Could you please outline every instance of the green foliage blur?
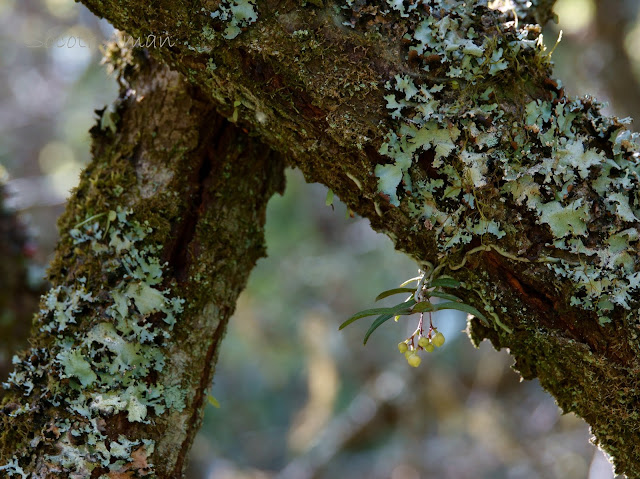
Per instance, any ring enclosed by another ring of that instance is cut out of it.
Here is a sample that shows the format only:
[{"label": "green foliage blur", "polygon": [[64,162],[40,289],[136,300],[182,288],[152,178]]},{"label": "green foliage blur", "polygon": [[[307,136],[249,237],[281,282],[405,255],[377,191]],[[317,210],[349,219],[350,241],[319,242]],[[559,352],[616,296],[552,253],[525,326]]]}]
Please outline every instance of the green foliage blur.
[{"label": "green foliage blur", "polygon": [[[305,184],[299,172],[289,171],[287,193],[270,201],[267,219],[268,258],[260,261],[239,301],[222,347],[211,392],[220,407],[207,406],[202,429],[193,446],[189,479],[276,478],[280,479],[343,478],[398,479],[441,478],[519,478],[606,479],[613,477],[605,457],[588,443],[588,427],[573,415],[563,415],[535,381],[521,383],[506,352],[496,352],[486,342],[476,351],[465,335],[465,315],[435,316],[434,323],[447,337],[446,345],[429,354],[422,353],[422,365],[411,369],[396,346],[415,330],[415,318],[386,322],[364,347],[361,340],[370,323],[366,318],[339,332],[338,325],[358,310],[369,308],[380,291],[393,288],[418,272],[414,262],[394,249],[389,238],[372,232],[366,219],[352,218],[336,197],[332,206],[325,205],[326,187]],[[90,161],[88,130],[97,119],[92,110],[102,108],[116,98],[117,86],[100,64],[100,48],[112,34],[111,27],[71,0],[0,0],[0,162],[11,174],[12,201],[37,231],[39,247],[36,258],[43,267],[50,258],[56,238],[55,220],[83,165]],[[640,92],[635,76],[640,70],[640,24],[637,19],[638,1],[558,0],[560,24],[546,28],[547,45],[553,46],[561,28],[565,37],[552,56],[560,66],[558,73],[571,94],[597,93],[625,109],[620,115],[636,114],[639,102],[625,101],[631,91]],[[607,71],[625,69],[609,63],[627,61],[630,73],[622,86],[607,77]],[[612,10],[622,18],[616,30],[603,25],[602,9]],[[382,304],[393,305],[393,297]]]}]

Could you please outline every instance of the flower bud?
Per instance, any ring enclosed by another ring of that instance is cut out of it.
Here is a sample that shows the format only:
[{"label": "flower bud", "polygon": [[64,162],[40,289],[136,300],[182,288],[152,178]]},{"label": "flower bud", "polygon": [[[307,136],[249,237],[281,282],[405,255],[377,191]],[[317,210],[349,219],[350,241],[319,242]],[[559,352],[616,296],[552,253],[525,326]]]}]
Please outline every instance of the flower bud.
[{"label": "flower bud", "polygon": [[438,332],[432,340],[432,343],[437,347],[441,347],[445,342],[445,338],[443,334],[439,332]]},{"label": "flower bud", "polygon": [[407,359],[409,365],[413,367],[417,367],[421,364],[421,359],[416,352],[413,352]]}]

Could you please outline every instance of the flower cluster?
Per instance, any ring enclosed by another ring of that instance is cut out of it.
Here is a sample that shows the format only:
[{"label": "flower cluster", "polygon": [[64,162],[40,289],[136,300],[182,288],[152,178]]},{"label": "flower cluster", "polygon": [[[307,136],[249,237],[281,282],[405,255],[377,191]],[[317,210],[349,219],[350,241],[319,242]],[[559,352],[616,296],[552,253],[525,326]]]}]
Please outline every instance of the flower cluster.
[{"label": "flower cluster", "polygon": [[[421,315],[418,327],[411,337],[398,344],[398,349],[405,357],[410,366],[418,367],[422,361],[417,351],[423,350],[429,352],[433,352],[436,347],[440,347],[444,345],[445,341],[444,335],[435,328],[431,321],[431,315],[429,315],[430,321],[428,332],[425,334],[423,326],[423,315]],[[417,345],[414,343],[417,336]]]}]

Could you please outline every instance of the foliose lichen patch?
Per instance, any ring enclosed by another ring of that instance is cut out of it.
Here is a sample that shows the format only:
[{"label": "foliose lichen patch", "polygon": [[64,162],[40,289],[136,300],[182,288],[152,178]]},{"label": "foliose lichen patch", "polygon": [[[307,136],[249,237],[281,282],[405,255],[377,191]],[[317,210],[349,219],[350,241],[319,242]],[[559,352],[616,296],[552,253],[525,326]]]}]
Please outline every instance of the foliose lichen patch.
[{"label": "foliose lichen patch", "polygon": [[254,2],[250,0],[223,0],[218,8],[210,14],[211,18],[220,20],[224,22],[226,26],[223,35],[224,39],[234,39],[242,32],[242,28],[250,25],[256,21],[258,17],[258,13]]},{"label": "foliose lichen patch", "polygon": [[[640,287],[640,267],[633,257],[637,249],[640,212],[638,155],[640,136],[627,130],[628,121],[602,116],[599,104],[590,98],[568,99],[558,83],[548,79],[549,88],[535,100],[528,64],[549,65],[549,53],[545,51],[539,26],[519,22],[527,11],[522,1],[514,9],[491,9],[502,2],[433,0],[419,3],[396,0],[363,3],[350,0],[342,7],[352,15],[345,25],[360,28],[358,21],[370,14],[374,18],[361,28],[374,28],[377,16],[399,15],[409,27],[405,36],[407,71],[394,74],[386,83],[386,102],[393,126],[378,151],[389,161],[375,167],[379,191],[393,206],[406,208],[416,221],[415,227],[432,229],[443,257],[477,238],[494,244],[514,230],[510,223],[520,218],[502,218],[501,209],[484,206],[496,202],[527,206],[537,223],[548,228],[554,240],[546,245],[552,253],[548,266],[561,280],[573,283],[572,304],[597,311],[601,323],[606,323],[615,306],[631,310],[630,294]],[[530,98],[524,111],[508,99],[518,95]]]},{"label": "foliose lichen patch", "polygon": [[[153,476],[153,465],[146,460],[154,449],[154,441],[143,438],[111,437],[105,427],[105,418],[121,414],[130,423],[150,423],[154,414],[162,414],[167,408],[184,409],[184,395],[178,385],[166,386],[157,379],[165,364],[163,347],[183,309],[183,299],[173,296],[163,282],[163,265],[158,257],[159,247],[144,242],[151,229],[148,225],[129,218],[130,211],[119,209],[96,217],[69,232],[77,249],[100,258],[108,286],[95,293],[87,289],[87,277],[78,277],[72,282],[51,289],[45,297],[36,324],[42,332],[53,336],[50,348],[32,348],[22,358],[14,357],[15,369],[3,387],[22,391],[24,400],[11,412],[12,417],[30,413],[33,404],[48,404],[55,413],[46,421],[46,434],[30,441],[28,449],[44,448],[48,468],[70,477],[89,477],[94,469],[101,467],[106,471],[135,473],[140,477]],[[0,467],[0,471],[11,476],[27,477],[22,468],[31,460],[29,453],[15,458]],[[74,325],[88,325],[89,332],[82,337],[74,334]]]}]

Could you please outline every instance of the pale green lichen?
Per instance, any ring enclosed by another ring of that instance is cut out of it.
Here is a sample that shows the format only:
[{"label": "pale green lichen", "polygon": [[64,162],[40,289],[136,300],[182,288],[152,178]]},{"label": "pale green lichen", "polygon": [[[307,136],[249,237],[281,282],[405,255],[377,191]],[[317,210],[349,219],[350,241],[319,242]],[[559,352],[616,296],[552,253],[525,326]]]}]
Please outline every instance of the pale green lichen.
[{"label": "pale green lichen", "polygon": [[0,471],[6,472],[10,477],[16,475],[14,476],[19,476],[24,479],[27,479],[29,476],[18,463],[18,459],[14,456],[8,463],[0,467]]},{"label": "pale green lichen", "polygon": [[[482,211],[479,215],[471,190],[485,186],[492,166],[498,159],[493,154],[500,140],[500,132],[493,126],[485,127],[473,118],[490,116],[498,121],[501,117],[498,106],[491,98],[493,91],[489,87],[475,99],[475,103],[463,119],[460,114],[467,106],[464,99],[453,106],[446,97],[446,89],[465,87],[469,89],[484,77],[497,75],[509,65],[504,55],[507,49],[512,57],[517,52],[536,49],[536,39],[530,40],[527,31],[501,46],[502,39],[478,35],[472,25],[471,7],[451,2],[440,2],[449,9],[430,15],[421,9],[401,8],[402,1],[388,5],[403,15],[412,18],[415,28],[404,37],[410,44],[409,51],[411,55],[430,58],[431,62],[423,62],[421,69],[427,72],[432,71],[434,62],[439,69],[447,65],[446,78],[430,83],[426,74],[423,80],[407,75],[396,75],[393,82],[387,82],[386,86],[390,93],[384,97],[392,118],[398,121],[398,128],[389,133],[379,152],[392,159],[392,163],[377,166],[374,171],[379,180],[379,190],[387,197],[392,205],[399,206],[403,196],[407,198],[410,212],[421,220],[435,227],[440,247],[445,250],[456,245],[468,243],[475,235],[491,234],[499,239],[505,234],[494,220],[490,220],[491,228],[484,227]],[[433,152],[431,167],[438,169],[442,178],[436,180],[414,179],[411,169],[427,151]],[[453,210],[444,208],[441,202],[443,198],[464,199],[464,206]]]},{"label": "pale green lichen", "polygon": [[[548,102],[535,101],[527,105],[527,127],[534,134],[528,148],[528,163],[504,165],[515,184],[505,189],[515,195],[521,203],[526,196],[526,205],[538,214],[539,222],[548,224],[556,240],[553,244],[555,248],[568,251],[580,257],[591,257],[586,261],[561,261],[549,267],[561,277],[570,279],[576,284],[576,290],[571,300],[572,304],[598,311],[602,323],[608,322],[612,303],[629,310],[630,291],[637,289],[635,264],[630,255],[635,249],[638,236],[636,228],[640,211],[640,202],[635,192],[638,186],[639,170],[636,153],[640,148],[639,136],[630,132],[619,122],[602,117],[596,103],[586,100],[561,100],[553,109]],[[588,184],[602,200],[602,205],[613,220],[606,227],[599,247],[586,247],[582,238],[588,237],[594,204],[579,186]],[[609,141],[612,154],[591,147],[589,138],[579,133],[581,123],[589,121],[599,136]],[[536,188],[523,189],[525,184],[535,184]],[[540,153],[534,154],[535,148],[541,148]]]},{"label": "pale green lichen", "polygon": [[[104,275],[114,278],[111,285],[95,295],[88,291],[86,278],[78,278],[73,283],[56,287],[47,294],[37,322],[43,332],[55,335],[55,341],[48,350],[33,350],[22,360],[15,359],[16,367],[4,387],[13,387],[23,391],[26,400],[11,415],[20,415],[29,411],[36,390],[40,396],[39,400],[64,409],[74,420],[58,418],[53,425],[59,433],[55,447],[60,453],[46,456],[46,460],[54,464],[67,474],[88,474],[99,465],[116,472],[128,463],[135,448],[144,447],[147,455],[153,451],[153,441],[140,439],[132,441],[122,436],[116,441],[110,441],[97,425],[97,420],[123,412],[129,422],[147,422],[150,414],[161,414],[168,408],[179,410],[184,408],[184,394],[178,385],[167,386],[156,380],[149,380],[151,372],[161,372],[165,364],[164,344],[183,308],[183,299],[171,296],[169,288],[163,287],[163,266],[158,257],[159,248],[144,241],[151,231],[147,225],[128,219],[130,212],[121,209],[107,214],[108,226],[102,228],[99,222],[86,222],[69,233],[77,247],[81,247],[95,255],[94,261],[102,262]],[[10,475],[20,474],[19,457],[0,468]],[[80,324],[86,333],[82,336],[69,331]],[[152,474],[150,469],[137,472],[141,476]],[[86,441],[70,440],[70,436],[86,438]],[[25,451],[24,459],[28,462],[29,451]]]},{"label": "pale green lichen", "polygon": [[[491,235],[482,242],[500,240],[510,228],[483,206],[482,191],[499,188],[504,203],[507,199],[532,211],[536,222],[547,227],[554,240],[546,246],[563,252],[547,265],[561,279],[570,279],[575,289],[570,303],[596,311],[603,325],[615,306],[631,309],[631,292],[640,288],[640,268],[632,257],[638,246],[640,167],[640,137],[627,129],[623,120],[605,118],[593,99],[573,100],[561,95],[561,84],[549,89],[548,98],[528,101],[524,112],[504,111],[492,86],[511,77],[521,82],[524,93],[526,80],[519,67],[526,62],[542,65],[549,62],[538,27],[513,21],[513,11],[499,2],[432,0],[417,8],[418,3],[390,0],[374,8],[382,16],[400,14],[409,28],[403,39],[408,43],[408,60],[414,59],[411,73],[397,74],[385,84],[389,94],[384,96],[394,126],[378,151],[389,161],[375,167],[379,190],[395,207],[405,207],[416,220],[416,229],[423,226],[433,231],[442,256],[481,236]],[[519,2],[514,10],[520,19],[529,18],[526,2]],[[480,18],[486,31],[479,35],[474,23]],[[348,0],[343,9],[354,9],[355,2]],[[489,6],[502,10],[505,15],[491,13]],[[600,218],[602,208],[609,219],[603,224]],[[425,165],[436,173],[424,176]],[[356,26],[357,16],[347,24]]]},{"label": "pale green lichen", "polygon": [[255,3],[250,0],[223,0],[217,10],[211,13],[211,18],[219,19],[227,23],[223,35],[225,39],[234,39],[242,32],[242,28],[250,25],[256,21],[258,17]]}]

